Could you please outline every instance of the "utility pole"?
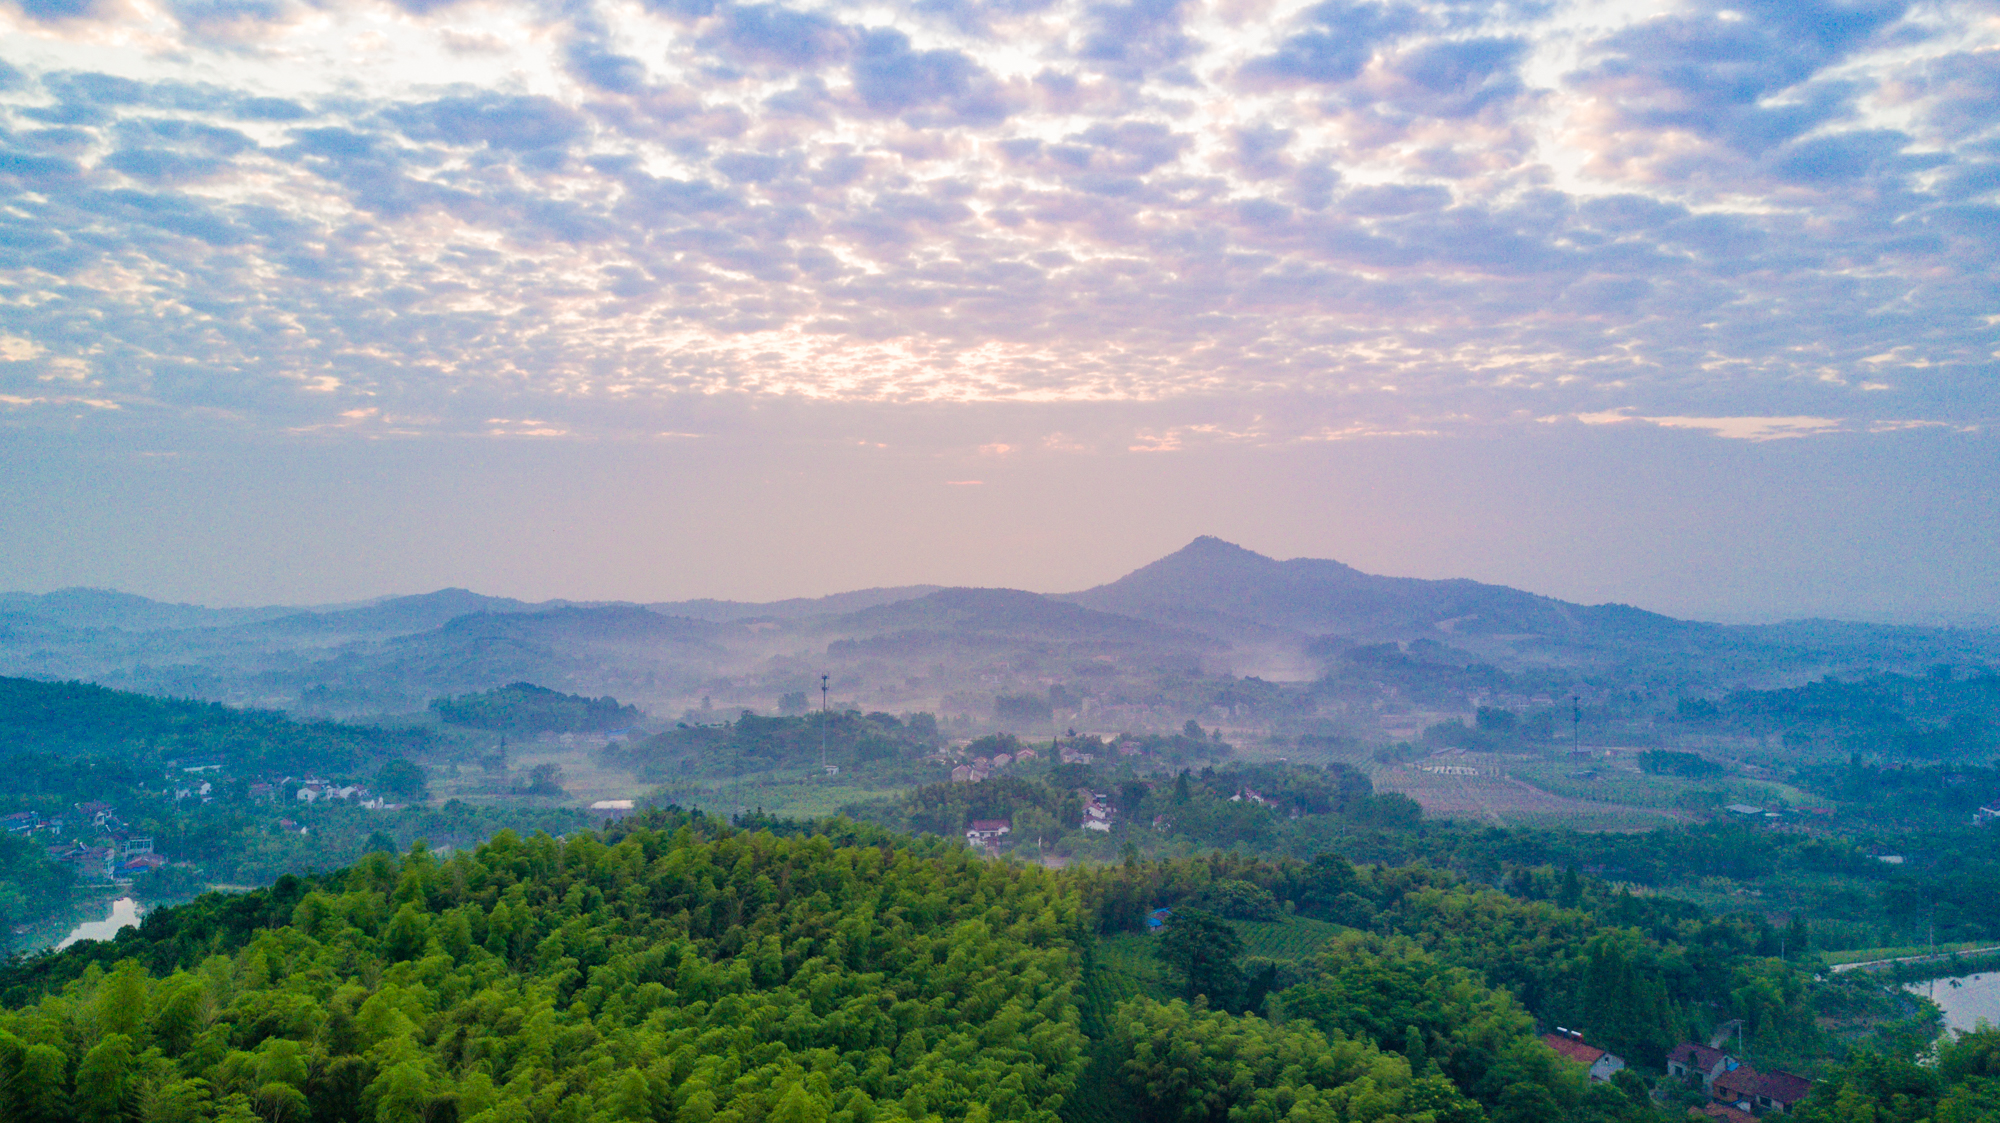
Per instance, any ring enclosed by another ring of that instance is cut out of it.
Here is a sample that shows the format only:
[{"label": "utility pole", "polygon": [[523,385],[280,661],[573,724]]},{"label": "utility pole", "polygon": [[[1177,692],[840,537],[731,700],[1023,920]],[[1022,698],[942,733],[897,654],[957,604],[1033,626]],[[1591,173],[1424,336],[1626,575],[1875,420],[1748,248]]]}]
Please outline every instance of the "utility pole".
[{"label": "utility pole", "polygon": [[1581,752],[1582,748],[1580,740],[1580,696],[1573,695],[1573,751]]},{"label": "utility pole", "polygon": [[829,676],[826,672],[821,675],[822,683],[822,745],[821,760],[822,776],[826,774],[827,762],[828,688]]}]

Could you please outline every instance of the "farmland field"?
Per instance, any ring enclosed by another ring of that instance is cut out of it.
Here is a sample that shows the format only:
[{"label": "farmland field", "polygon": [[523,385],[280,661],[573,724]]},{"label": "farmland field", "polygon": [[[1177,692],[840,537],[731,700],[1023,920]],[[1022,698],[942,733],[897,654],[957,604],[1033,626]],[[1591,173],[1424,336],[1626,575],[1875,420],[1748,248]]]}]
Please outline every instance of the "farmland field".
[{"label": "farmland field", "polygon": [[1101,993],[1110,1006],[1141,995],[1164,1000],[1176,996],[1164,967],[1153,954],[1151,942],[1154,937],[1140,933],[1125,933],[1101,938],[1097,948],[1097,964]]},{"label": "farmland field", "polygon": [[[1666,809],[1564,797],[1507,775],[1509,769],[1520,767],[1520,760],[1483,754],[1466,755],[1375,769],[1372,778],[1376,790],[1400,792],[1418,801],[1428,817],[1468,820],[1499,826],[1567,827],[1580,830],[1615,831],[1643,830],[1686,818]],[[1453,765],[1453,772],[1423,771],[1421,766]]]},{"label": "farmland field", "polygon": [[1311,959],[1326,944],[1346,929],[1337,924],[1301,917],[1288,917],[1274,922],[1239,921],[1234,924],[1243,941],[1245,956],[1284,961],[1302,961]]},{"label": "farmland field", "polygon": [[[1715,783],[1702,784],[1679,778],[1649,775],[1628,762],[1616,761],[1594,761],[1587,764],[1565,760],[1518,761],[1508,770],[1512,776],[1559,797],[1579,800],[1663,809],[1675,807],[1685,793],[1699,789],[1714,790]],[[1591,776],[1571,775],[1580,772],[1595,773]]]},{"label": "farmland field", "polygon": [[[1720,793],[1722,802],[1745,802],[1758,805],[1782,803],[1798,806],[1822,801],[1799,789],[1778,782],[1726,775],[1698,781],[1643,773],[1632,762],[1615,760],[1584,764],[1565,761],[1540,761],[1516,762],[1509,770],[1510,774],[1552,794],[1567,798],[1663,809],[1675,808],[1690,792]],[[1595,771],[1595,777],[1586,778],[1570,775],[1582,771]]]}]

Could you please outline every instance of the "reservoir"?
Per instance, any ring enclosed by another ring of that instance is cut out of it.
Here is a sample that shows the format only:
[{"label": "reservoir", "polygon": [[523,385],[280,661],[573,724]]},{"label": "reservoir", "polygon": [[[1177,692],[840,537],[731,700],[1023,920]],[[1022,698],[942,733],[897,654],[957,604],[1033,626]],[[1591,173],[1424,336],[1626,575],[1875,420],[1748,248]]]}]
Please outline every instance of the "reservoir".
[{"label": "reservoir", "polygon": [[1945,1023],[1951,1030],[1966,1031],[1974,1029],[1980,1020],[2000,1026],[2000,971],[1907,984],[1904,989],[1910,993],[1933,999],[1943,1012]]},{"label": "reservoir", "polygon": [[134,926],[138,923],[141,911],[136,901],[129,897],[122,897],[112,902],[110,915],[107,919],[80,923],[55,946],[59,950],[82,940],[103,940],[111,938],[120,929]]}]

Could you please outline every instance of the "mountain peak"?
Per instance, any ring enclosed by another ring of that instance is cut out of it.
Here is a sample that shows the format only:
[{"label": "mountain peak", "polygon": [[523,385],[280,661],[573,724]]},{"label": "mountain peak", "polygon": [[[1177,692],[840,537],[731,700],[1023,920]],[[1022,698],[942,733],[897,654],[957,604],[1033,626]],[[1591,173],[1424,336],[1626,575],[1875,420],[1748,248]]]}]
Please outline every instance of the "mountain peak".
[{"label": "mountain peak", "polygon": [[1194,539],[1186,546],[1168,557],[1209,558],[1269,562],[1273,559],[1217,537],[1204,534]]}]

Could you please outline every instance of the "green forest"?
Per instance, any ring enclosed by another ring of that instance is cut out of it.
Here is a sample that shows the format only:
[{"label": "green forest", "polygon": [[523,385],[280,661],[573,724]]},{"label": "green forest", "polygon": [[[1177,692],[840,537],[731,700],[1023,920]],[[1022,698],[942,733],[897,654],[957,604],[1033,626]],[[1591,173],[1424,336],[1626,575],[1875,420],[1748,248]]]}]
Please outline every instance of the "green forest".
[{"label": "green forest", "polygon": [[898,715],[849,711],[770,717],[745,712],[726,724],[682,725],[643,740],[605,747],[605,762],[633,771],[642,781],[670,786],[705,780],[722,780],[784,772],[818,771],[822,757],[849,777],[884,786],[903,784],[939,772],[934,766],[926,771],[919,761],[944,743],[935,717],[927,713]]},{"label": "green forest", "polygon": [[[10,961],[0,973],[0,1116],[25,1123],[239,1121],[853,1123],[895,1119],[1120,1123],[1156,1120],[1328,1123],[1638,1123],[1676,1118],[1685,1108],[1654,1098],[1638,1071],[1598,1084],[1540,1042],[1537,1025],[1590,1015],[1596,1035],[1640,1061],[1728,1016],[1743,1019],[1747,1054],[1768,1065],[1854,1054],[1826,1085],[1847,1109],[1904,1095],[1911,1055],[1894,1032],[1832,1041],[1817,1013],[1880,999],[1763,953],[1757,923],[1621,893],[1589,878],[1558,878],[1557,900],[1527,900],[1423,865],[1358,867],[1330,854],[1305,863],[1223,853],[1057,870],[977,856],[952,840],[908,836],[852,821],[723,823],[697,814],[659,811],[563,839],[504,831],[477,849],[369,854],[347,869],[156,911],[112,940]],[[1919,1072],[1936,1112],[1878,1117],[1943,1122],[1990,1092],[1992,1050]],[[1245,954],[1272,932],[1312,934],[1315,942],[1282,956]],[[1177,909],[1163,936],[1142,935],[1148,911]]]},{"label": "green forest", "polygon": [[613,697],[592,698],[564,693],[525,682],[516,682],[486,692],[432,699],[428,709],[446,723],[486,730],[525,734],[597,732],[629,728],[642,718],[635,706],[621,704]]},{"label": "green forest", "polygon": [[[216,703],[135,694],[80,682],[52,683],[0,676],[0,758],[31,752],[64,758],[87,756],[113,760],[132,768],[174,763],[221,763],[240,773],[320,770],[335,772],[366,770],[381,759],[434,749],[437,734],[423,727],[394,727],[319,721],[302,722],[274,712],[233,708]],[[39,769],[0,771],[0,793],[38,790]]]}]

